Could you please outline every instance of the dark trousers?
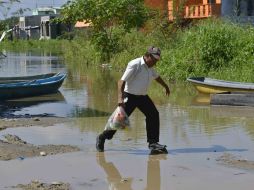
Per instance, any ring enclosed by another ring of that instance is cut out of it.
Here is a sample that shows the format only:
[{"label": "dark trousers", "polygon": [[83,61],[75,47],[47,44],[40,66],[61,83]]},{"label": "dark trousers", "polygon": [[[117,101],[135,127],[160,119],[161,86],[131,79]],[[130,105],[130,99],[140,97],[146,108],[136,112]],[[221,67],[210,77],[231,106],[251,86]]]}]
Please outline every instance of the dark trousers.
[{"label": "dark trousers", "polygon": [[[124,93],[124,97],[127,98],[124,109],[127,115],[130,116],[133,111],[137,108],[145,115],[146,119],[147,142],[152,143],[159,142],[159,134],[160,128],[159,130],[160,125],[159,120],[159,113],[154,104],[148,95],[133,95],[128,93]],[[116,130],[105,130],[101,135],[106,139],[110,140],[116,132]]]}]

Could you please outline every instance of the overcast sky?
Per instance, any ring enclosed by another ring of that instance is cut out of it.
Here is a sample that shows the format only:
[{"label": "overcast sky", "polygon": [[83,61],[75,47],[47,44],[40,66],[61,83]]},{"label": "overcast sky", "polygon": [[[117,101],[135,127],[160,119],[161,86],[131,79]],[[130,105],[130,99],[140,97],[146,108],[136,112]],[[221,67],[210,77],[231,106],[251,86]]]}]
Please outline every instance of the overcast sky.
[{"label": "overcast sky", "polygon": [[[10,11],[8,11],[8,15],[10,16],[12,12],[14,12],[21,8],[26,8],[35,9],[37,7],[48,7],[46,6],[60,7],[68,1],[69,0],[20,0],[21,2],[22,3],[17,3],[13,4]],[[0,19],[3,19],[3,14],[5,10],[2,8],[0,8],[1,13],[0,15]],[[30,12],[26,12],[26,15],[30,15],[32,14],[31,11]]]}]

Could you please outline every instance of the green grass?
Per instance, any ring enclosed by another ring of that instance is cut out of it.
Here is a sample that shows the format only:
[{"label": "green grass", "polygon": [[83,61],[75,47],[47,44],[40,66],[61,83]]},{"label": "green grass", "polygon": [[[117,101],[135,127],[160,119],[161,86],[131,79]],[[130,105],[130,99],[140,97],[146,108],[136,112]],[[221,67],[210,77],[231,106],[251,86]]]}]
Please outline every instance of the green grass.
[{"label": "green grass", "polygon": [[[161,61],[157,63],[157,69],[161,75],[170,80],[178,81],[182,81],[191,76],[203,76],[221,79],[239,81],[254,82],[254,30],[253,26],[235,24],[229,21],[217,19],[208,19],[192,25],[191,27],[179,30],[175,30],[170,25],[168,31],[170,35],[164,35],[164,31],[158,28],[153,30],[144,32],[133,30],[128,34],[121,37],[120,46],[121,51],[113,56],[108,64],[114,69],[123,70],[131,59],[141,56],[144,54],[148,46],[152,45],[159,46],[162,51],[162,57]],[[81,32],[81,35],[77,35],[73,40],[25,41],[4,42],[0,48],[11,49],[15,51],[39,50],[46,49],[49,51],[59,51],[66,60],[67,66],[81,71],[85,69],[87,65],[102,65],[100,55],[96,50],[87,37],[84,37]]]},{"label": "green grass", "polygon": [[184,31],[179,31],[171,47],[163,50],[163,60],[159,69],[161,73],[171,79],[178,80],[184,80],[190,76],[207,76],[222,79],[241,81],[254,81],[254,78],[252,74],[254,67],[254,30],[252,26],[241,26],[228,21],[216,20],[206,20]]},{"label": "green grass", "polygon": [[62,52],[61,50],[63,49],[60,47],[68,41],[62,40],[40,40],[42,41],[34,40],[18,40],[8,41],[6,40],[2,42],[1,43],[0,49],[5,49],[15,51],[22,51],[20,52],[31,50],[37,51],[35,50],[46,50],[50,51],[54,50],[56,52]]}]

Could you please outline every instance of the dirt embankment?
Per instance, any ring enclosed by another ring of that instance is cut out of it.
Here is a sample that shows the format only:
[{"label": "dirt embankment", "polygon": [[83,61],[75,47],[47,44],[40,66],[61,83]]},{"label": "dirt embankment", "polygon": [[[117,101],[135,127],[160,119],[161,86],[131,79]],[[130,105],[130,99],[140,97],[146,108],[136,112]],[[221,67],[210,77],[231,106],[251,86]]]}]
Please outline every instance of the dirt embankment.
[{"label": "dirt embankment", "polygon": [[[28,157],[45,156],[58,154],[70,152],[80,151],[79,147],[68,145],[46,145],[36,146],[25,141],[16,136],[17,135],[6,134],[3,140],[0,140],[0,160],[6,161],[14,159],[18,159],[22,160]],[[42,126],[51,126],[55,124],[60,123],[71,122],[71,119],[67,118],[49,117],[40,117],[36,118],[26,118],[0,119],[0,131],[9,128],[21,127]],[[70,184],[66,182],[53,182],[49,184],[45,183],[36,180],[32,180],[29,184],[19,184],[11,187],[17,189],[15,188],[26,190],[70,190]]]},{"label": "dirt embankment", "polygon": [[4,119],[0,119],[0,130],[3,130],[7,128],[19,127],[23,127],[40,126],[51,126],[55,124],[60,123],[70,122],[71,119],[67,118],[55,117],[36,117],[34,118],[17,118],[9,119],[9,118]]},{"label": "dirt embankment", "polygon": [[33,180],[35,181],[31,181],[31,183],[27,184],[20,184],[16,186],[13,186],[13,188],[17,188],[25,190],[68,190],[70,189],[70,185],[69,183],[57,182],[53,182],[50,184],[39,182],[41,181]]},{"label": "dirt embankment", "polygon": [[[30,144],[24,141],[17,136],[13,135],[4,135],[5,140],[0,140],[0,160],[23,159],[27,157],[43,156],[52,155],[63,153],[79,151],[80,150],[78,147],[69,145],[46,145],[36,146],[32,144]],[[48,117],[48,118],[44,117],[42,118],[30,118],[8,119],[1,119],[0,122],[0,130],[3,130],[7,128],[18,127],[43,126],[51,126],[57,123],[61,123],[68,122],[71,120],[67,118]]]},{"label": "dirt embankment", "polygon": [[17,136],[8,134],[9,135],[5,135],[5,140],[0,140],[0,160],[23,159],[27,157],[43,156],[59,154],[60,153],[73,152],[81,150],[77,147],[69,145],[47,145],[35,146],[24,141]]},{"label": "dirt embankment", "polygon": [[220,163],[224,165],[231,166],[229,167],[234,167],[246,170],[254,170],[254,161],[241,158],[242,157],[237,156],[227,153],[224,154],[216,160]]}]

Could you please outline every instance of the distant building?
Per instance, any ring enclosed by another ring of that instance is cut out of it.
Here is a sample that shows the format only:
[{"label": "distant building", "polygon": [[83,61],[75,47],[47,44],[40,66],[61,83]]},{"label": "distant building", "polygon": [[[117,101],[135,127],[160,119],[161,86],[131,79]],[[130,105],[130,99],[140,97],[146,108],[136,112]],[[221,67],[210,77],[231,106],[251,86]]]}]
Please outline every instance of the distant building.
[{"label": "distant building", "polygon": [[90,27],[91,24],[86,22],[87,21],[77,21],[75,24],[75,28],[85,28]]},{"label": "distant building", "polygon": [[40,29],[41,17],[37,15],[38,16],[24,16],[19,18],[19,23],[15,30],[13,31],[16,33],[15,36],[20,39],[39,39],[40,37]]},{"label": "distant building", "polygon": [[61,23],[52,22],[52,20],[60,16],[60,8],[42,7],[44,8],[38,8],[34,10],[33,11],[33,15],[31,16],[24,16],[19,18],[19,23],[15,28],[13,31],[15,37],[21,39],[54,39],[61,35],[63,32],[67,31],[71,28],[70,27],[68,28],[65,24]]},{"label": "distant building", "polygon": [[182,17],[188,19],[201,19],[210,17],[215,16],[221,16],[221,0],[189,0],[185,1],[181,0],[169,0],[168,2],[168,6],[169,20],[173,20],[176,12],[182,12]]},{"label": "distant building", "polygon": [[149,6],[150,7],[155,8],[159,10],[163,10],[163,11],[168,9],[168,0],[144,0],[145,5]]},{"label": "distant building", "polygon": [[59,7],[41,7],[37,8],[32,11],[32,15],[59,15],[61,10],[61,8]]},{"label": "distant building", "polygon": [[54,19],[60,16],[58,15],[48,15],[46,16],[41,16],[40,31],[40,39],[55,39],[66,31],[69,31],[69,29],[66,25],[61,23],[51,22]]},{"label": "distant building", "polygon": [[181,13],[177,15],[182,15],[183,18],[190,19],[202,19],[210,17],[229,17],[233,18],[237,17],[241,17],[242,20],[246,19],[254,21],[253,16],[254,18],[254,0],[145,0],[145,2],[148,6],[167,11],[168,13],[168,17],[170,21],[174,20],[175,14],[176,12]]}]

